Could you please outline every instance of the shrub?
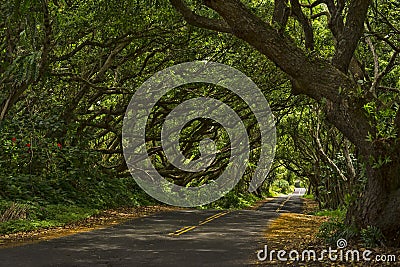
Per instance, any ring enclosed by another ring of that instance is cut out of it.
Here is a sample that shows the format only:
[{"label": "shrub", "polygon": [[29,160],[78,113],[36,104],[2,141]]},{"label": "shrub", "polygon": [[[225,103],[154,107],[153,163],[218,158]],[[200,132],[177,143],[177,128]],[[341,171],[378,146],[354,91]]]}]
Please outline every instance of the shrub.
[{"label": "shrub", "polygon": [[360,234],[361,236],[362,243],[367,247],[376,247],[383,244],[384,242],[384,237],[380,229],[376,227],[372,226],[368,226],[367,228],[361,230]]},{"label": "shrub", "polygon": [[323,216],[330,216],[329,220],[321,224],[320,229],[319,227],[318,237],[322,239],[327,243],[331,245],[335,245],[338,239],[343,238],[347,240],[354,238],[358,235],[358,231],[356,227],[352,225],[346,225],[344,222],[346,211],[345,209],[337,209],[335,210],[325,210],[317,212],[316,215]]}]

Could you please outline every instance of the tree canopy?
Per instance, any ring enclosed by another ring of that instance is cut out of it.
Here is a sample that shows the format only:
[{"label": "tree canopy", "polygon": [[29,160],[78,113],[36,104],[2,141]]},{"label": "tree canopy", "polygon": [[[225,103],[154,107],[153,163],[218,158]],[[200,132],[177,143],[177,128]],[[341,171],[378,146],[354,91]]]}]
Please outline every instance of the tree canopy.
[{"label": "tree canopy", "polygon": [[[120,1],[14,0],[0,3],[0,40],[0,148],[0,197],[5,201],[83,204],[91,201],[98,206],[119,205],[141,201],[146,198],[131,178],[122,154],[121,130],[127,105],[138,87],[153,74],[175,64],[197,60],[217,61],[239,69],[257,84],[268,101],[275,117],[278,137],[275,161],[265,183],[255,194],[261,196],[279,181],[293,185],[296,180],[302,180],[319,202],[321,207],[334,208],[349,206],[346,222],[361,229],[371,226],[378,227],[387,238],[398,244],[400,233],[400,143],[399,78],[400,26],[399,22],[400,4],[391,0],[318,0],[314,1],[292,0],[258,1],[220,0]],[[181,149],[189,160],[199,156],[199,141],[206,137],[216,140],[220,153],[212,167],[201,173],[187,173],[173,167],[160,147],[160,132],[165,116],[183,101],[200,96],[212,97],[229,105],[242,119],[249,133],[251,152],[246,173],[233,192],[221,201],[228,204],[239,196],[245,195],[259,156],[260,138],[257,122],[249,107],[238,97],[224,88],[203,84],[178,87],[158,102],[147,124],[148,152],[159,172],[172,182],[184,186],[198,186],[216,179],[226,166],[230,155],[229,139],[221,125],[210,120],[196,120],[187,125],[181,135]]]}]

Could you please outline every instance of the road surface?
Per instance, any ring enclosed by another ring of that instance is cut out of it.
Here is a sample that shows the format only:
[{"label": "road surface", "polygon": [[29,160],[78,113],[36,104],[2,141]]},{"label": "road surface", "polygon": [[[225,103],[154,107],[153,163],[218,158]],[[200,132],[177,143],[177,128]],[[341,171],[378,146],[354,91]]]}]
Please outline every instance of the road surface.
[{"label": "road surface", "polygon": [[247,266],[256,261],[256,251],[264,246],[263,234],[269,222],[278,217],[279,213],[290,212],[301,213],[301,201],[300,196],[304,189],[297,189],[292,195],[278,197],[264,204],[256,210],[241,210],[237,211],[219,210],[183,210],[159,213],[147,217],[134,219],[123,224],[111,227],[19,247],[0,249],[0,266],[21,266],[25,267],[34,266],[46,267],[55,266],[63,267],[82,266],[175,266]]}]

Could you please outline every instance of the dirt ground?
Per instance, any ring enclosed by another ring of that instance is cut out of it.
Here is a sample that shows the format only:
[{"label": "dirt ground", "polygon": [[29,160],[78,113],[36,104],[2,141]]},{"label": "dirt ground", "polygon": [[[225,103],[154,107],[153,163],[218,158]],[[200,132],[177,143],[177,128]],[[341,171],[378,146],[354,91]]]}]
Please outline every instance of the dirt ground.
[{"label": "dirt ground", "polygon": [[[308,199],[304,199],[304,214],[287,213],[283,214],[269,225],[265,232],[265,237],[267,248],[268,256],[265,261],[260,261],[255,265],[262,266],[400,266],[400,250],[393,248],[369,248],[372,252],[370,262],[362,260],[362,253],[367,249],[361,244],[355,244],[349,245],[342,249],[344,254],[340,262],[340,250],[338,250],[337,256],[337,260],[333,261],[327,256],[320,260],[308,260],[307,254],[305,254],[305,261],[279,261],[277,258],[277,251],[282,250],[287,252],[286,256],[281,257],[289,259],[288,253],[292,250],[300,251],[300,260],[302,250],[315,250],[318,258],[324,249],[329,250],[329,245],[327,245],[321,240],[317,236],[318,231],[321,224],[329,219],[329,217],[308,215],[317,209],[318,205],[313,201]],[[376,255],[396,255],[396,262],[380,262],[375,260]],[[346,261],[346,252],[349,250],[360,250],[360,261],[351,261],[351,255]],[[276,251],[271,261],[269,257],[272,249]],[[332,250],[338,249],[335,245]],[[336,255],[332,254],[333,259]]]}]

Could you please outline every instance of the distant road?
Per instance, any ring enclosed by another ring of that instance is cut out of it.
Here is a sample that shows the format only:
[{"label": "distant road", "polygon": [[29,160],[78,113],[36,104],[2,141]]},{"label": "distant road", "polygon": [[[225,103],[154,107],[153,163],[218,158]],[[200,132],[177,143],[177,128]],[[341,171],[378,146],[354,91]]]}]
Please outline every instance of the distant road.
[{"label": "distant road", "polygon": [[0,265],[9,267],[18,266],[28,267],[33,266],[47,267],[54,266],[64,267],[81,266],[127,266],[131,267],[140,266],[248,266],[256,260],[256,251],[264,245],[263,234],[268,223],[279,216],[279,213],[289,212],[302,213],[302,203],[300,196],[305,193],[305,188],[296,188],[295,192],[288,196],[281,196],[265,203],[256,210],[242,210],[238,211],[218,210],[183,210],[159,213],[147,217],[135,219],[120,225],[42,242],[21,247],[0,249]]},{"label": "distant road", "polygon": [[294,192],[292,193],[295,195],[303,196],[306,192],[306,189],[304,188],[295,188]]}]

